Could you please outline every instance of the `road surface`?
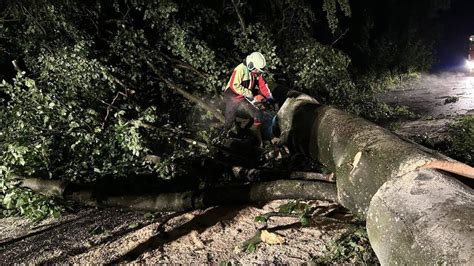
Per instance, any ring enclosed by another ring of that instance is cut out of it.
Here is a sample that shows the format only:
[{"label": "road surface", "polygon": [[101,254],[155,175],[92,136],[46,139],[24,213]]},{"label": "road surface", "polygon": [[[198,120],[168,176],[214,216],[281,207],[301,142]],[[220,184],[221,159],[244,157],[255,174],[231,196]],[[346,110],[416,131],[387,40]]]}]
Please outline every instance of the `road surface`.
[{"label": "road surface", "polygon": [[429,117],[436,118],[457,116],[464,115],[468,113],[474,113],[474,75],[470,75],[463,73],[446,73],[434,75],[423,74],[419,79],[406,83],[399,87],[381,96],[382,100],[389,104],[402,105],[406,106],[415,113],[424,117]]}]

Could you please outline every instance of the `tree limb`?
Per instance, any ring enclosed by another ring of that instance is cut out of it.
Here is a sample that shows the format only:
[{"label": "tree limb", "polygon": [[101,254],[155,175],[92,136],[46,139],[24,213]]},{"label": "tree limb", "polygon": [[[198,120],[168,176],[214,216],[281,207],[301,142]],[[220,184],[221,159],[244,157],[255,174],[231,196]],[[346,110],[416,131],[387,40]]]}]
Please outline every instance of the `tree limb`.
[{"label": "tree limb", "polygon": [[164,53],[159,51],[158,53],[162,56],[169,61],[175,65],[173,66],[180,68],[190,70],[199,76],[204,79],[207,79],[210,75],[197,69],[193,66],[188,63],[185,62],[175,58],[173,58],[169,56]]},{"label": "tree limb", "polygon": [[152,70],[162,81],[166,83],[168,87],[174,90],[190,101],[196,104],[203,109],[213,114],[215,118],[216,118],[221,122],[223,123],[225,121],[224,117],[220,111],[212,106],[208,104],[203,100],[196,96],[186,91],[179,86],[173,83],[164,77],[162,73],[148,60],[147,59],[147,64]]},{"label": "tree limb", "polygon": [[330,46],[332,47],[333,46],[348,33],[349,29],[348,27],[337,39],[332,42]]},{"label": "tree limb", "polygon": [[12,63],[15,70],[15,71],[19,72],[23,72],[22,71],[18,64],[17,60],[13,60]]},{"label": "tree limb", "polygon": [[132,95],[135,94],[135,90],[130,89],[120,80],[113,75],[105,71],[102,73],[107,76],[107,78],[117,84],[125,90],[123,92],[119,91],[115,96],[110,104],[98,99],[101,102],[107,105],[106,114],[104,120],[102,124],[102,128],[104,128],[107,120],[110,114],[111,109],[114,108],[114,104],[116,100],[117,100],[119,96],[124,96],[124,98],[128,97],[128,95]]},{"label": "tree limb", "polygon": [[296,171],[283,171],[264,169],[250,169],[239,166],[233,166],[232,171],[235,177],[248,179],[252,180],[258,177],[264,180],[287,179],[297,180],[318,181],[323,181],[333,183],[335,183],[334,173],[326,174],[318,173],[314,172]]},{"label": "tree limb", "polygon": [[22,177],[15,176],[16,179],[20,179],[19,187],[28,188],[38,193],[45,195],[51,196],[62,197],[66,189],[67,185],[66,183],[60,180],[49,180],[34,178],[27,178],[23,179]]},{"label": "tree limb", "polygon": [[113,106],[113,105],[117,99],[120,95],[124,95],[123,94],[122,92],[118,92],[110,104],[106,104],[108,105],[107,107],[106,114],[102,123],[102,129],[106,127],[105,126],[107,120],[110,113],[110,111]]},{"label": "tree limb", "polygon": [[189,144],[197,146],[203,149],[209,149],[209,148],[205,143],[192,139],[184,137],[182,139]]},{"label": "tree limb", "polygon": [[55,195],[59,196],[63,195],[64,198],[75,200],[88,205],[99,206],[111,206],[136,210],[159,211],[184,211],[197,209],[201,209],[213,206],[238,204],[267,201],[282,199],[319,200],[326,200],[338,202],[335,184],[322,182],[289,180],[280,180],[248,184],[236,186],[212,188],[208,189],[176,193],[170,193],[139,195],[113,196],[99,199],[95,197],[93,192],[88,190],[75,191],[70,191],[64,182],[30,178],[28,182],[23,182],[21,187],[26,187],[38,192],[43,192],[56,191]]},{"label": "tree limb", "polygon": [[169,193],[157,195],[150,195],[111,197],[105,199],[98,202],[99,206],[112,206],[137,210],[160,211],[181,211],[205,208],[218,205],[241,204],[246,203],[268,201],[280,199],[327,200],[337,202],[337,198],[336,185],[322,182],[287,180],[278,180],[276,181],[264,182],[232,187],[224,187],[178,193]]},{"label": "tree limb", "polygon": [[232,3],[234,7],[236,13],[239,19],[240,25],[242,29],[242,32],[246,35],[247,32],[245,22],[241,14],[237,5],[240,1],[237,3],[236,4],[235,0],[231,0]]}]

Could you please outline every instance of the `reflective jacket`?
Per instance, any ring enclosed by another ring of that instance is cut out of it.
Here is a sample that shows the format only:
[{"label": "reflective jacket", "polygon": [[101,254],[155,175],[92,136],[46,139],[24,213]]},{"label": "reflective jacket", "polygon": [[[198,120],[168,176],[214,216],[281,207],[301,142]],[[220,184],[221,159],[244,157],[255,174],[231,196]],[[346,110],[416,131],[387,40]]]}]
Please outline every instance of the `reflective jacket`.
[{"label": "reflective jacket", "polygon": [[258,93],[255,94],[260,94],[268,99],[273,99],[272,95],[269,89],[267,84],[262,75],[257,76],[250,72],[246,66],[242,63],[240,64],[234,69],[230,79],[226,87],[227,90],[231,90],[237,95],[236,98],[241,99],[245,97],[249,98],[253,98],[254,94],[254,91],[256,92],[255,85],[258,84]]}]

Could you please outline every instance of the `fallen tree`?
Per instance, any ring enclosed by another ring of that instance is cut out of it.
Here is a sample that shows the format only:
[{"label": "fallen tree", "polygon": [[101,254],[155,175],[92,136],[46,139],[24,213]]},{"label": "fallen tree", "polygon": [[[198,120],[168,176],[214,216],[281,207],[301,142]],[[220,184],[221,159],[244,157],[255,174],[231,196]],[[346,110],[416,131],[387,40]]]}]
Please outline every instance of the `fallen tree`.
[{"label": "fallen tree", "polygon": [[[280,144],[287,144],[292,152],[298,152],[317,160],[334,172],[336,177],[336,185],[324,182],[292,180],[282,180],[250,184],[232,187],[223,187],[204,190],[153,195],[93,197],[98,194],[87,191],[71,192],[62,183],[51,183],[55,188],[36,184],[36,189],[62,193],[66,197],[99,206],[112,206],[155,211],[180,211],[219,205],[283,199],[323,199],[337,202],[367,220],[367,227],[371,244],[382,263],[466,263],[473,262],[472,241],[474,234],[469,223],[474,215],[474,194],[471,188],[460,182],[451,175],[435,170],[440,169],[472,178],[474,169],[416,144],[405,141],[387,130],[372,123],[329,106],[322,106],[314,99],[304,94],[292,93],[278,113],[277,118],[280,133]],[[233,174],[247,176],[252,169],[235,168]],[[311,176],[315,179],[333,180],[328,176]],[[35,188],[31,180],[22,184],[28,187]]]},{"label": "fallen tree", "polygon": [[337,201],[337,196],[335,184],[331,183],[299,180],[280,180],[233,186],[212,188],[201,190],[183,192],[140,195],[110,196],[103,196],[102,191],[84,190],[74,191],[74,189],[68,189],[67,184],[59,181],[53,181],[31,178],[20,181],[20,186],[28,188],[41,193],[57,196],[78,201],[89,205],[101,207],[117,207],[137,210],[158,211],[185,211],[197,209],[201,209],[213,206],[270,201],[280,199],[293,199],[312,200],[316,199],[333,201]]},{"label": "fallen tree", "polygon": [[447,157],[401,139],[387,130],[359,117],[354,116],[329,106],[322,106],[315,99],[303,94],[292,94],[278,112],[277,117],[282,143],[286,143],[293,152],[300,152],[319,161],[336,174],[338,201],[344,206],[367,220],[367,226],[370,242],[382,264],[404,264],[419,263],[428,264],[439,263],[470,264],[474,263],[472,240],[474,236],[471,222],[474,217],[474,191],[449,174],[426,168],[436,168],[470,177],[474,172],[473,168],[453,160]]}]

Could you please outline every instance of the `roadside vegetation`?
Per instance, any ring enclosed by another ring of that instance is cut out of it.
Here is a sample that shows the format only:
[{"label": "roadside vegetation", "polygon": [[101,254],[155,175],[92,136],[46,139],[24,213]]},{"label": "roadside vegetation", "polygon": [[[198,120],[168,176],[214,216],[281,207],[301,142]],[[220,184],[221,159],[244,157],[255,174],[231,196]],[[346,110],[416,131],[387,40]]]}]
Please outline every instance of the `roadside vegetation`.
[{"label": "roadside vegetation", "polygon": [[453,133],[452,146],[446,151],[450,156],[473,166],[474,166],[474,115],[470,115],[465,117],[453,125],[451,129]]},{"label": "roadside vegetation", "polygon": [[321,257],[314,258],[313,262],[318,265],[337,264],[355,264],[374,265],[380,263],[370,245],[370,244],[365,226],[361,225],[358,226],[354,225],[345,233],[341,235],[338,239],[326,246],[327,253]]}]

